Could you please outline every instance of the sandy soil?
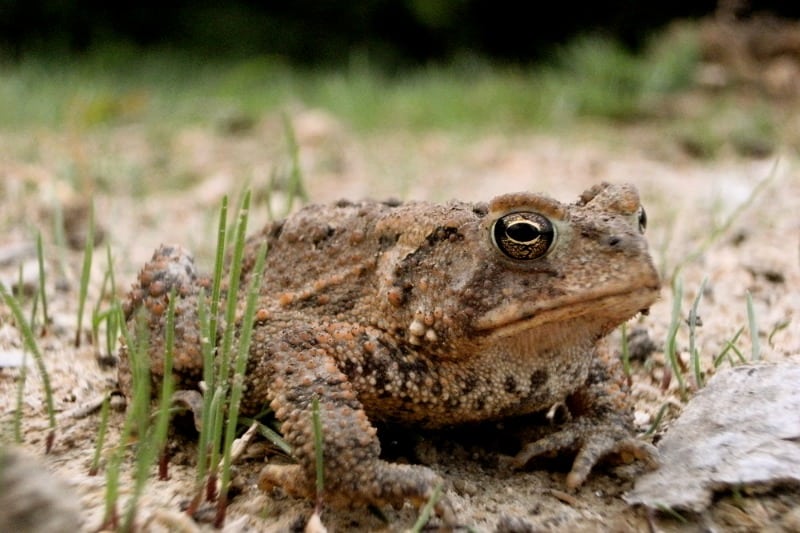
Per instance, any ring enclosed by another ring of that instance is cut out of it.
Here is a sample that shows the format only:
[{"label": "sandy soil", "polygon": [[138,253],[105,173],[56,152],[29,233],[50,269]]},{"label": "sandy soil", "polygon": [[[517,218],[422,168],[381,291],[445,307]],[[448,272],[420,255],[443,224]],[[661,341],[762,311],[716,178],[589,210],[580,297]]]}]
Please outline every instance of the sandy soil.
[{"label": "sandy soil", "polygon": [[[696,340],[707,372],[713,372],[711,362],[740,327],[746,327],[736,345],[748,359],[751,352],[745,293],[752,295],[764,361],[799,360],[800,272],[798,265],[800,190],[797,154],[786,152],[760,161],[725,155],[712,162],[696,162],[656,132],[633,127],[615,130],[593,128],[563,136],[459,136],[448,133],[356,135],[322,111],[306,110],[293,113],[307,187],[314,202],[363,197],[446,200],[485,200],[500,192],[537,190],[567,201],[598,181],[632,182],[639,186],[649,217],[648,232],[653,255],[667,281],[680,264],[685,317],[704,278],[708,279],[699,310],[703,323]],[[88,476],[99,420],[97,413],[75,419],[73,411],[115,386],[115,369],[97,363],[102,347],[73,347],[81,252],[54,248],[52,231],[57,204],[67,205],[68,234],[79,239],[85,234],[85,199],[92,193],[105,242],[96,251],[88,305],[96,303],[106,266],[105,241],[112,246],[118,290],[124,292],[154,248],[162,242],[180,242],[195,250],[202,265],[209,266],[220,196],[250,187],[256,194],[251,228],[267,220],[265,188],[273,171],[284,172],[288,162],[279,117],[266,117],[250,131],[234,134],[207,128],[188,128],[171,135],[156,135],[132,124],[84,134],[39,132],[34,135],[7,135],[0,140],[5,155],[0,160],[0,249],[14,251],[0,266],[3,283],[14,283],[23,264],[25,278],[35,278],[35,256],[28,249],[37,228],[44,233],[52,324],[39,340],[53,384],[59,426],[51,454],[43,454],[47,425],[40,377],[31,364],[25,386],[22,451],[32,457],[47,485],[54,475],[68,487],[59,496],[77,508],[82,530],[97,530],[103,517],[104,476]],[[512,473],[473,446],[438,437],[417,450],[417,457],[447,478],[447,490],[461,522],[474,531],[702,531],[798,530],[800,493],[779,487],[761,494],[720,495],[708,512],[679,519],[629,507],[622,499],[638,470],[631,466],[598,468],[585,486],[573,493],[565,493],[563,463]],[[646,360],[635,362],[633,386],[637,423],[646,430],[662,405],[668,404],[661,432],[682,410],[675,379],[665,380],[664,346],[673,299],[667,282],[659,302],[633,325],[643,328],[658,348]],[[260,493],[254,484],[260,461],[252,457],[239,466],[244,491],[232,501],[226,531],[281,531],[302,529],[312,510],[308,503]],[[174,458],[169,481],[151,480],[140,508],[139,522],[147,531],[211,529],[182,518],[179,507],[191,497],[192,457],[184,453]],[[408,506],[399,510],[385,509],[388,524],[365,510],[323,511],[322,522],[330,531],[400,531],[412,525],[417,512]],[[15,406],[19,369],[0,367],[0,427],[7,431]],[[21,341],[8,309],[0,304],[0,352],[7,361],[21,354]],[[114,412],[105,449],[107,455],[116,443],[124,414]],[[678,345],[687,361],[688,335],[683,327]],[[711,243],[708,238],[733,215],[733,222]],[[123,499],[129,494],[131,480],[125,472]],[[740,209],[763,180],[769,179],[750,202]]]}]

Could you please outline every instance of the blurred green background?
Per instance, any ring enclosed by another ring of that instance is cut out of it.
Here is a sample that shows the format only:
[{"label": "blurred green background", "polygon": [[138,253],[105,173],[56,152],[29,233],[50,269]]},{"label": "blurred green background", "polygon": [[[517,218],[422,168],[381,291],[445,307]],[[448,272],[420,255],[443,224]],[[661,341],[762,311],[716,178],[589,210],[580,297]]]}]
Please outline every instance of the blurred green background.
[{"label": "blurred green background", "polygon": [[642,3],[626,0],[539,5],[481,0],[400,0],[263,2],[245,1],[226,3],[176,1],[169,3],[42,0],[31,2],[0,0],[0,132],[44,127],[80,132],[136,122],[157,130],[199,123],[233,132],[245,130],[266,115],[314,107],[331,113],[357,132],[442,129],[468,135],[472,132],[560,131],[587,124],[629,128],[641,124],[663,128],[663,135],[693,157],[712,158],[727,144],[745,156],[768,157],[780,143],[800,148],[800,131],[792,125],[800,92],[800,2],[688,1]]}]

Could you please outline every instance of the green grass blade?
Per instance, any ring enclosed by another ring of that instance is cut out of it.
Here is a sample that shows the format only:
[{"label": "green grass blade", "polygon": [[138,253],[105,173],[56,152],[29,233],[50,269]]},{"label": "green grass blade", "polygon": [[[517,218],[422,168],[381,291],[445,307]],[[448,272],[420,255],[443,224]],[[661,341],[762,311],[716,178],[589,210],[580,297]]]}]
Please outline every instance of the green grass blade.
[{"label": "green grass blade", "polygon": [[65,254],[68,247],[65,235],[65,225],[64,220],[63,207],[60,202],[55,202],[53,216],[53,225],[54,223],[53,233],[54,239],[58,253],[60,276],[65,277],[68,271],[66,258]]},{"label": "green grass blade", "polygon": [[285,209],[284,216],[291,212],[293,206],[296,199],[306,202],[309,198],[303,182],[302,168],[300,163],[299,148],[293,126],[287,114],[283,112],[282,117],[284,132],[286,137],[291,161],[291,166],[289,178],[287,186],[287,199]]},{"label": "green grass blade", "polygon": [[644,435],[646,437],[652,436],[658,428],[669,405],[668,403],[664,403],[659,409],[653,422]]},{"label": "green grass blade", "polygon": [[159,401],[159,408],[155,424],[154,447],[162,459],[160,467],[165,470],[159,472],[159,479],[163,480],[167,479],[166,466],[166,438],[168,429],[174,384],[174,378],[172,374],[174,355],[175,333],[175,307],[177,297],[173,286],[170,293],[165,325],[165,345],[164,364],[161,395]]},{"label": "green grass blade", "polygon": [[36,290],[33,297],[30,315],[29,322],[32,331],[36,331],[36,321],[38,308],[38,304],[40,297],[40,291]]},{"label": "green grass blade", "polygon": [[685,517],[677,510],[670,507],[666,505],[658,505],[657,508],[663,514],[671,517],[678,522],[682,524],[688,524],[689,520]]},{"label": "green grass blade", "polygon": [[106,320],[106,350],[108,355],[115,353],[119,335],[120,324],[118,319],[119,317],[118,313],[108,312]]},{"label": "green grass blade", "polygon": [[218,472],[220,449],[220,444],[222,440],[225,402],[225,389],[220,385],[214,390],[211,401],[211,406],[209,416],[210,433],[209,434],[209,446],[210,452],[208,464],[209,472],[207,483],[206,500],[212,501],[216,499],[216,481]]},{"label": "green grass blade", "polygon": [[38,266],[39,288],[38,293],[42,303],[42,309],[43,327],[47,327],[51,322],[48,312],[48,305],[46,291],[46,277],[44,265],[44,258],[41,232],[37,232],[37,258]]},{"label": "green grass blade", "polygon": [[112,307],[107,313],[105,318],[106,322],[106,349],[109,356],[116,352],[116,347],[119,337],[119,333],[120,323],[118,319],[120,315],[112,311],[118,303],[118,297],[116,289],[116,284],[113,258],[110,245],[107,243],[106,249],[107,267],[107,271],[110,287],[110,298],[112,303]]},{"label": "green grass blade", "polygon": [[751,361],[759,361],[761,357],[761,350],[757,322],[751,293],[747,290],[746,295],[746,299],[748,322],[751,340]]},{"label": "green grass blade", "polygon": [[698,307],[707,284],[707,278],[704,278],[702,281],[692,305],[689,316],[689,351],[696,384],[698,388],[704,387],[704,378],[700,363],[700,355],[696,345],[696,328],[699,326],[698,321],[699,317],[698,312]]},{"label": "green grass blade", "polygon": [[410,530],[411,533],[420,533],[425,526],[429,521],[433,513],[434,508],[442,496],[443,488],[443,484],[441,481],[434,489],[414,524]]},{"label": "green grass blade", "polygon": [[[221,294],[222,273],[224,264],[224,259],[226,243],[228,207],[228,197],[224,195],[220,209],[220,218],[218,228],[214,270],[213,275],[213,281],[209,315],[210,319],[209,334],[209,343],[212,347],[216,347],[216,341],[219,312],[219,306]],[[207,383],[210,388],[211,384]]]},{"label": "green grass blade", "polygon": [[209,316],[205,293],[201,292],[198,298],[198,318],[202,335],[201,351],[203,356],[203,378],[206,388],[203,394],[203,408],[201,425],[198,443],[198,452],[196,482],[196,488],[199,493],[209,462],[209,451],[208,446],[213,423],[211,418],[213,414],[212,407],[214,384],[214,374],[213,347],[210,341],[211,337]]},{"label": "green grass blade", "polygon": [[738,359],[739,364],[745,364],[748,362],[747,361],[742,352],[735,346],[731,346],[731,350],[735,353]]},{"label": "green grass blade", "polygon": [[23,350],[22,364],[20,368],[17,386],[17,393],[15,410],[13,422],[13,429],[14,441],[19,444],[23,442],[22,428],[23,410],[25,384],[27,380],[27,350]]},{"label": "green grass blade", "polygon": [[791,323],[791,318],[786,319],[781,321],[776,324],[770,332],[767,339],[770,346],[773,346],[773,337],[779,332],[788,327]]},{"label": "green grass blade", "polygon": [[80,347],[83,319],[83,314],[86,300],[91,269],[94,244],[94,204],[92,203],[90,207],[89,216],[89,222],[86,239],[83,262],[81,273],[79,294],[76,333],[74,345]]},{"label": "green grass blade", "polygon": [[125,447],[124,443],[129,439],[132,425],[132,418],[127,416],[120,435],[120,442],[117,447],[108,464],[106,471],[104,505],[104,515],[102,523],[98,530],[117,530],[118,524],[117,504],[119,497],[119,485],[120,469],[124,455]]},{"label": "green grass blade", "polygon": [[109,277],[110,283],[110,296],[113,302],[117,298],[116,285],[114,266],[114,263],[110,244],[106,243],[107,272]]},{"label": "green grass blade", "polygon": [[628,343],[627,324],[623,323],[620,327],[621,337],[621,360],[625,377],[630,379],[632,372],[630,358],[630,351]]},{"label": "green grass blade", "polygon": [[239,416],[240,423],[247,425],[257,424],[258,432],[282,452],[288,456],[292,456],[292,448],[284,438],[279,433],[268,426],[252,418]]},{"label": "green grass blade", "polygon": [[93,476],[97,475],[100,465],[100,461],[107,431],[110,407],[110,399],[108,395],[106,395],[101,406],[100,415],[100,423],[99,423],[95,446],[95,450],[88,475]]},{"label": "green grass blade", "polygon": [[98,348],[100,344],[99,333],[101,324],[106,318],[106,314],[101,311],[102,304],[108,289],[109,279],[109,275],[106,270],[102,282],[99,296],[92,309],[91,322],[91,337],[93,345]]},{"label": "green grass blade", "polygon": [[4,284],[0,283],[0,295],[11,310],[22,336],[25,349],[29,351],[33,356],[42,380],[45,395],[46,407],[51,432],[47,439],[46,446],[46,452],[50,451],[55,434],[56,423],[51,383],[42,355],[29,324],[25,319],[21,308],[17,300],[6,288]]}]

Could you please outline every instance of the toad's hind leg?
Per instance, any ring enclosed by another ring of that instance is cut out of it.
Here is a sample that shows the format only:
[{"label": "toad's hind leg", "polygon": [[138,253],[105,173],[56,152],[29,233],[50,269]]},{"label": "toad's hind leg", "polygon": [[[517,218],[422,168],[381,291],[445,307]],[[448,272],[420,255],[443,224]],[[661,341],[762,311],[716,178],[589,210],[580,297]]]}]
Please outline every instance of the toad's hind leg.
[{"label": "toad's hind leg", "polygon": [[[210,280],[197,274],[192,255],[178,245],[162,245],[154,252],[153,256],[142,269],[123,306],[127,326],[132,338],[144,328],[151,375],[155,384],[159,382],[163,373],[164,363],[166,319],[171,290],[176,295],[175,312],[173,373],[178,389],[194,389],[202,376],[201,331],[197,313],[198,299],[202,291],[210,292]],[[120,390],[128,397],[132,392],[132,375],[129,346],[123,346],[120,352],[119,377]]]},{"label": "toad's hind leg", "polygon": [[[336,506],[365,505],[402,505],[406,500],[419,507],[429,499],[442,481],[433,471],[424,466],[393,464],[380,459],[380,445],[376,433],[346,376],[339,370],[324,346],[311,330],[295,330],[282,333],[280,340],[270,343],[268,356],[260,359],[265,364],[257,366],[249,377],[257,382],[263,379],[269,383],[271,406],[280,422],[282,434],[292,447],[296,465],[268,465],[262,471],[259,485],[266,490],[279,486],[293,495],[312,499],[316,497],[316,469],[315,434],[312,410],[315,397],[318,401],[323,445],[324,489],[320,496],[324,503]],[[447,501],[442,497],[435,510],[445,522],[453,523],[453,514]]]}]

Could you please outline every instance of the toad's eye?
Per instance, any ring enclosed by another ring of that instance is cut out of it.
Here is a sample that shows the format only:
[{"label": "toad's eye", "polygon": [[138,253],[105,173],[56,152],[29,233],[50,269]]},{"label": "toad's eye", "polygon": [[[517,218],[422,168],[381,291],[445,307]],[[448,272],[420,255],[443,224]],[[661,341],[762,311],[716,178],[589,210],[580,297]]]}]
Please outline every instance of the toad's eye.
[{"label": "toad's eye", "polygon": [[647,215],[643,206],[639,208],[638,220],[640,233],[644,234],[647,226]]},{"label": "toad's eye", "polygon": [[518,212],[505,215],[495,221],[492,228],[492,239],[495,246],[507,257],[518,260],[532,260],[542,257],[547,254],[555,241],[555,229],[550,220],[538,213],[532,212]]}]

